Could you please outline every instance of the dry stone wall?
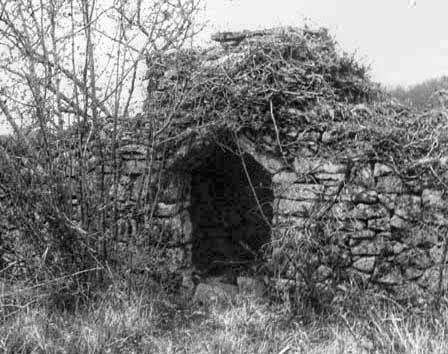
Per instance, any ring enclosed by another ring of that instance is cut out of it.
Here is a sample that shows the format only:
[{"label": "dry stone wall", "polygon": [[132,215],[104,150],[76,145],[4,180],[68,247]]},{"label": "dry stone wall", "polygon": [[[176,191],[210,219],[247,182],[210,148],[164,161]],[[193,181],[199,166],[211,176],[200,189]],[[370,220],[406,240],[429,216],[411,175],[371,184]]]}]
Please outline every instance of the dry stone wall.
[{"label": "dry stone wall", "polygon": [[[437,178],[428,174],[412,179],[407,178],[391,164],[359,151],[353,156],[340,156],[336,159],[299,151],[293,162],[288,164],[280,158],[245,137],[240,137],[239,146],[271,174],[274,198],[273,207],[273,244],[277,235],[288,234],[298,238],[303,237],[304,229],[318,220],[326,229],[333,242],[327,247],[336,247],[339,258],[338,272],[361,280],[365,283],[398,290],[416,286],[422,289],[434,290],[438,287],[441,265],[446,263],[444,259],[444,229],[448,226],[447,211],[447,199],[443,186]],[[146,206],[146,223],[151,218],[151,228],[145,236],[159,237],[167,246],[162,260],[170,271],[177,272],[191,268],[193,229],[189,212],[191,179],[188,169],[177,167],[163,173],[158,196],[153,212]],[[138,167],[142,160],[137,153],[142,147],[128,145],[123,147],[123,171],[122,189],[127,191],[122,198],[123,205],[135,199],[135,190],[145,186],[144,194],[151,190],[151,181],[146,182],[143,167]],[[173,166],[182,166],[179,160],[191,158],[186,147],[182,147],[177,155],[173,154]],[[318,268],[323,278],[334,270],[330,264],[323,264]],[[325,143],[325,132],[312,135],[317,145]],[[438,163],[447,171],[446,161],[442,160]],[[150,252],[145,255],[137,259],[150,258]],[[141,254],[145,247],[135,251]],[[283,276],[293,276],[286,271]]]}]

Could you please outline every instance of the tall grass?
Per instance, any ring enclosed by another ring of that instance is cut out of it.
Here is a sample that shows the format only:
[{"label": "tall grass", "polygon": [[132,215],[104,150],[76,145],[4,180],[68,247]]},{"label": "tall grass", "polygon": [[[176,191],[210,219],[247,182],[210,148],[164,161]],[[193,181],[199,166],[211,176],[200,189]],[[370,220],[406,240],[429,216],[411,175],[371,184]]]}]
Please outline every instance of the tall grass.
[{"label": "tall grass", "polygon": [[235,303],[222,306],[200,307],[179,296],[171,298],[160,292],[147,293],[127,292],[114,285],[99,292],[90,300],[68,310],[57,306],[45,296],[39,297],[39,293],[17,296],[22,300],[11,307],[5,289],[0,296],[0,353],[90,353],[167,353],[203,354],[207,353],[234,354],[258,353],[263,354],[308,353],[312,354],[361,353],[446,354],[448,350],[448,306],[444,306],[438,311],[409,309],[371,293],[359,292],[332,305],[325,312],[317,313],[305,309],[292,319],[287,307],[281,304],[240,296]]}]

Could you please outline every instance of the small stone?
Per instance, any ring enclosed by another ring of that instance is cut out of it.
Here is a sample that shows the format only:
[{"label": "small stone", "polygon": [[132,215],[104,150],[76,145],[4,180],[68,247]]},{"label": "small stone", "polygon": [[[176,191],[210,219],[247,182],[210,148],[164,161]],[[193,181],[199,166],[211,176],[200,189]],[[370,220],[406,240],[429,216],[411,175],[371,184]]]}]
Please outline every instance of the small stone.
[{"label": "small stone", "polygon": [[443,191],[438,190],[426,189],[422,191],[422,202],[424,207],[438,208],[442,208],[446,206],[447,205],[446,201],[443,200]]},{"label": "small stone", "polygon": [[397,194],[378,194],[378,198],[379,202],[389,210],[393,210],[395,207],[395,203],[397,196]]},{"label": "small stone", "polygon": [[396,176],[392,175],[387,175],[389,176],[384,176],[378,177],[378,179],[376,185],[377,191],[381,193],[401,193],[403,189],[403,184],[400,178]]},{"label": "small stone", "polygon": [[413,281],[419,278],[423,275],[424,271],[420,269],[406,267],[404,271],[404,276],[406,280],[410,280]]},{"label": "small stone", "polygon": [[273,176],[272,181],[273,183],[284,184],[291,184],[295,182],[298,178],[297,174],[293,172],[282,171],[277,173]]},{"label": "small stone", "polygon": [[316,167],[316,172],[324,173],[329,174],[344,174],[344,176],[347,170],[347,166],[348,165],[329,162],[325,162],[320,164]]},{"label": "small stone", "polygon": [[377,203],[378,201],[378,193],[375,191],[371,191],[364,191],[355,195],[354,196],[352,200],[356,203],[373,204]]},{"label": "small stone", "polygon": [[385,218],[372,219],[368,220],[368,228],[371,229],[381,231],[386,231],[390,230],[390,218],[388,217],[383,217]]},{"label": "small stone", "polygon": [[290,215],[303,216],[308,217],[316,207],[316,203],[305,201],[297,201],[285,199],[281,199],[273,203],[277,205],[276,211],[282,215]]},{"label": "small stone", "polygon": [[421,207],[421,198],[417,196],[411,195],[402,195],[397,197],[395,211],[395,215],[397,215],[403,219],[407,220],[414,221],[419,218],[422,210]]},{"label": "small stone", "polygon": [[393,173],[393,169],[390,167],[384,164],[380,163],[375,163],[374,168],[374,176],[376,177],[388,175],[392,173]]},{"label": "small stone", "polygon": [[383,218],[388,216],[389,214],[386,208],[381,205],[359,204],[353,209],[351,216],[354,218],[364,220],[375,218]]},{"label": "small stone", "polygon": [[363,240],[360,244],[352,248],[351,253],[355,256],[373,256],[378,255],[380,254],[382,249],[383,249],[382,242],[383,241],[375,240]]},{"label": "small stone", "polygon": [[353,239],[371,239],[375,237],[376,236],[376,232],[375,231],[366,229],[367,230],[361,230],[353,233],[349,236]]},{"label": "small stone", "polygon": [[405,229],[410,227],[410,223],[399,216],[398,215],[394,215],[391,219],[390,221],[390,225],[392,228],[399,229]]},{"label": "small stone", "polygon": [[317,184],[291,184],[293,185],[284,186],[282,185],[274,186],[274,195],[280,197],[295,200],[317,200],[322,199],[325,191],[325,186]]},{"label": "small stone", "polygon": [[375,267],[376,257],[364,257],[359,259],[352,264],[353,268],[357,270],[366,273],[372,273]]}]

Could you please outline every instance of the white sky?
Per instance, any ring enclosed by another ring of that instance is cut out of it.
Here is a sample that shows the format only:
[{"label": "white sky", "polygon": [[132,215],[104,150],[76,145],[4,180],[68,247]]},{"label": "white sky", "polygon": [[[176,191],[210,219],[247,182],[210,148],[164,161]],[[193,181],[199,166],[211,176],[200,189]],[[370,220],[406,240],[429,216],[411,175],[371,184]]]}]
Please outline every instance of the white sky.
[{"label": "white sky", "polygon": [[420,82],[426,79],[448,74],[448,0],[243,0],[206,0],[206,16],[214,30],[233,30],[266,28],[282,25],[302,25],[307,19],[310,24],[327,26],[345,51],[356,52],[363,62],[371,65],[373,79],[387,85],[402,84],[406,85]]}]

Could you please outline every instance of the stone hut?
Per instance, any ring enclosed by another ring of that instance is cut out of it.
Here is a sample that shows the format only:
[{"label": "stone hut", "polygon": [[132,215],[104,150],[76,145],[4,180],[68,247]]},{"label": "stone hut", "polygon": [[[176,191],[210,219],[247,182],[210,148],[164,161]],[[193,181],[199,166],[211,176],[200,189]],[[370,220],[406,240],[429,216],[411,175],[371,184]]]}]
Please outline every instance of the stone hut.
[{"label": "stone hut", "polygon": [[446,251],[448,155],[446,149],[447,127],[440,112],[433,111],[425,115],[386,101],[378,101],[376,88],[368,79],[365,69],[349,57],[342,54],[326,31],[283,29],[267,31],[219,34],[214,38],[226,44],[221,48],[170,53],[162,58],[149,58],[147,114],[143,118],[145,128],[158,144],[153,154],[154,170],[150,175],[143,163],[148,160],[147,144],[135,137],[124,142],[120,150],[125,173],[122,178],[128,194],[123,192],[122,199],[136,199],[134,191],[143,189],[146,196],[152,190],[151,206],[143,217],[152,219],[150,234],[169,245],[161,259],[171,271],[186,274],[193,268],[202,274],[217,276],[232,271],[241,274],[256,273],[260,266],[268,264],[270,278],[298,279],[297,267],[308,266],[310,275],[317,282],[358,280],[363,284],[383,287],[398,292],[409,287],[432,291],[447,284]]}]

